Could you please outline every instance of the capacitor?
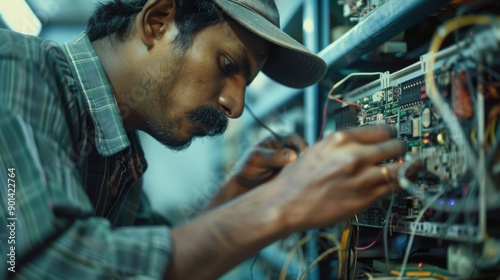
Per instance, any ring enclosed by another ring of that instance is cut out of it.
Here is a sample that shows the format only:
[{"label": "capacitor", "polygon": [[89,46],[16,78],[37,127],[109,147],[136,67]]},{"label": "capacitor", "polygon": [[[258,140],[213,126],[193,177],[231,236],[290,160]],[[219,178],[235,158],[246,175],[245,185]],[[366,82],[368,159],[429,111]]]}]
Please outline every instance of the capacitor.
[{"label": "capacitor", "polygon": [[420,147],[418,146],[415,146],[411,147],[411,153],[414,155],[419,155],[420,151]]},{"label": "capacitor", "polygon": [[431,111],[429,107],[425,107],[422,112],[422,124],[424,128],[426,128],[430,127],[432,119],[431,116]]},{"label": "capacitor", "polygon": [[420,137],[421,133],[420,128],[420,119],[416,118],[418,119],[413,119],[412,131],[412,135],[415,139],[416,138]]},{"label": "capacitor", "polygon": [[412,205],[415,210],[418,210],[419,206],[419,202],[418,198],[413,198],[413,200]]},{"label": "capacitor", "polygon": [[443,145],[443,146],[446,145],[447,141],[446,143],[446,136],[445,132],[440,132],[439,134],[438,132],[436,139],[438,144]]},{"label": "capacitor", "polygon": [[454,95],[454,99],[453,106],[454,112],[458,117],[465,118],[471,118],[473,115],[473,106],[471,98],[471,93],[469,92],[466,80],[466,76],[465,71],[461,71],[457,74],[453,74],[452,79],[452,86]]}]

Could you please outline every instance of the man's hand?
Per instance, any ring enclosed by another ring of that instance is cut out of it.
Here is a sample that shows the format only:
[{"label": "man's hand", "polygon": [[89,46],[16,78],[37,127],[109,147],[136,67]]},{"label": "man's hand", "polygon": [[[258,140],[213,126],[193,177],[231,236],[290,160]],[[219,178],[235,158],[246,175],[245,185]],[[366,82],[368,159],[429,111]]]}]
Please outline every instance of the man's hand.
[{"label": "man's hand", "polygon": [[395,128],[387,126],[371,126],[332,133],[329,137],[318,143],[302,154],[301,158],[283,169],[273,182],[274,193],[277,199],[274,200],[278,207],[283,210],[282,216],[291,231],[299,231],[311,228],[319,228],[329,226],[346,219],[367,208],[375,201],[399,189],[396,181],[399,165],[397,162],[382,166],[378,165],[385,160],[398,158],[406,152],[406,147],[404,143],[394,139],[397,133]]},{"label": "man's hand", "polygon": [[260,185],[272,179],[280,172],[282,168],[296,160],[301,153],[307,149],[307,145],[303,139],[297,134],[292,134],[277,140],[275,137],[265,139],[255,147],[234,174],[232,180],[240,187],[250,189]]},{"label": "man's hand", "polygon": [[[285,166],[274,179],[212,211],[207,212],[191,222],[171,230],[175,246],[166,279],[215,279],[226,271],[268,244],[293,232],[298,232],[313,228],[323,228],[347,219],[370,206],[375,201],[399,189],[395,180],[399,167],[399,163],[389,164],[382,167],[378,164],[390,158],[397,158],[405,153],[406,148],[403,143],[394,139],[396,131],[386,126],[372,126],[337,132],[303,152],[300,157],[292,163]],[[202,263],[204,269],[198,269]]]},{"label": "man's hand", "polygon": [[240,195],[255,187],[272,180],[284,167],[297,159],[299,155],[307,149],[307,143],[297,134],[291,134],[280,139],[273,137],[269,137],[262,141],[254,148],[250,152],[243,161],[239,163],[233,174],[223,186],[217,196],[211,202],[208,207],[209,208],[219,205]]}]

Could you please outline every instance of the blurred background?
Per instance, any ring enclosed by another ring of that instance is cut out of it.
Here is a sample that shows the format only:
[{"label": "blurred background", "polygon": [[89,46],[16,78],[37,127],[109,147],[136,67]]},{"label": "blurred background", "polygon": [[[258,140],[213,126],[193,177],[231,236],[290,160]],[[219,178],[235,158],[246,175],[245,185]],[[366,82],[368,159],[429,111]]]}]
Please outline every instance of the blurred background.
[{"label": "blurred background", "polygon": [[[141,139],[148,163],[148,169],[144,177],[144,186],[154,208],[175,224],[184,223],[197,214],[217,191],[219,185],[246,151],[256,142],[270,134],[256,126],[251,116],[246,111],[240,120],[232,120],[226,134],[219,137],[195,140],[189,149],[179,152],[174,152],[161,145],[148,135],[141,133]],[[86,23],[97,3],[103,1],[93,0],[2,0],[0,4],[0,27],[52,40],[61,44],[75,39],[86,27]],[[267,120],[274,131],[294,131],[300,127],[303,111],[293,102],[286,108],[266,113]],[[272,259],[276,257],[275,246],[270,246],[255,265],[251,274],[250,265],[253,258],[227,275],[223,279],[265,279],[266,263],[266,258]],[[299,41],[302,36],[299,11],[303,1],[291,0],[276,0],[280,12],[282,24],[289,26],[288,31],[295,32]],[[247,102],[251,105],[256,103],[261,96],[266,97],[273,89],[282,87],[264,76],[257,78],[247,93]],[[299,97],[298,103],[302,103]],[[240,127],[243,122],[244,128]]]},{"label": "blurred background", "polygon": [[[430,40],[438,27],[448,20],[466,12],[478,14],[500,15],[500,0],[275,0],[279,10],[281,28],[291,36],[324,59],[328,66],[327,74],[319,83],[305,89],[294,89],[279,85],[261,73],[247,89],[246,104],[269,129],[262,126],[246,109],[241,118],[231,121],[227,132],[221,137],[196,140],[189,149],[179,152],[170,151],[145,134],[140,134],[149,166],[144,178],[144,186],[154,208],[175,224],[184,223],[196,215],[217,191],[219,185],[248,150],[260,140],[275,133],[299,133],[310,145],[331,131],[365,124],[369,122],[395,124],[392,118],[395,109],[399,117],[407,118],[408,101],[419,113],[432,104],[416,79],[423,79],[420,57],[428,52]],[[398,267],[403,256],[412,257],[416,269],[420,271],[422,262],[444,267],[451,263],[450,275],[460,272],[465,280],[474,269],[462,268],[463,263],[473,264],[473,255],[468,251],[472,242],[468,234],[454,234],[449,229],[463,228],[465,232],[473,232],[472,211],[465,218],[438,211],[428,213],[420,197],[420,184],[415,196],[402,192],[399,198],[382,200],[348,222],[323,229],[294,234],[267,247],[224,276],[224,280],[277,279],[370,279],[366,272],[380,271],[384,277]],[[0,27],[53,40],[59,43],[71,41],[82,32],[98,0],[1,0],[0,5]],[[407,127],[420,127],[420,113],[411,118],[400,130],[399,139],[412,139],[411,153],[430,150],[445,144],[439,141],[429,146],[429,139],[440,139]],[[477,69],[461,58],[464,54],[459,51],[458,63],[445,57],[446,63],[453,64],[447,79],[440,79],[446,89],[472,93],[474,89],[469,81],[450,84],[450,74],[458,69],[466,75],[470,70],[474,78],[483,78]],[[464,30],[447,39],[442,47],[453,47],[459,37],[473,43],[478,29]],[[494,73],[484,79],[496,97],[500,91],[500,74]],[[495,233],[498,241],[500,218],[497,210],[489,225],[488,234]],[[417,235],[413,252],[408,235],[410,227]],[[381,86],[374,79],[373,72],[391,73],[391,78],[380,75]],[[425,231],[430,222],[444,233],[435,234]],[[498,72],[498,46],[490,57]],[[460,192],[469,196],[469,184],[464,184]],[[496,161],[495,177],[500,179],[500,163]],[[447,154],[442,154],[442,161],[454,165]],[[416,95],[415,102],[405,99],[407,93]],[[415,215],[420,212],[429,216],[420,221]],[[335,88],[336,96],[348,98],[343,100],[328,95]],[[343,78],[352,74],[363,74],[347,81]],[[500,255],[497,249],[496,264],[500,270]],[[374,115],[366,117],[363,112],[366,108]],[[388,117],[372,109],[387,111]],[[401,93],[401,99],[394,99],[396,92]],[[494,270],[495,277],[478,279],[496,279],[499,274]],[[498,136],[490,137],[497,145]],[[497,114],[492,125],[499,123]],[[448,51],[448,55],[455,57],[454,52]],[[338,237],[340,244],[331,241]],[[390,261],[396,266],[384,265]],[[433,110],[432,118],[438,118]],[[499,192],[498,183],[494,195]],[[477,127],[470,125],[471,132]]]}]

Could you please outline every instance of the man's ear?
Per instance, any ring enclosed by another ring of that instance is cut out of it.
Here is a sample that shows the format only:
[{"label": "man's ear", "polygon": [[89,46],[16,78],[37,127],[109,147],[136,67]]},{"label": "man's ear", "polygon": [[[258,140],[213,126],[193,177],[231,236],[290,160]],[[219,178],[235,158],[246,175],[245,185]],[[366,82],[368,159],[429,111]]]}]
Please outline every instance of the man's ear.
[{"label": "man's ear", "polygon": [[175,26],[174,21],[175,10],[176,8],[174,0],[149,0],[145,5],[143,9],[139,14],[138,24],[140,23],[141,38],[143,42],[148,48],[152,48],[157,40],[161,38],[168,30]]}]

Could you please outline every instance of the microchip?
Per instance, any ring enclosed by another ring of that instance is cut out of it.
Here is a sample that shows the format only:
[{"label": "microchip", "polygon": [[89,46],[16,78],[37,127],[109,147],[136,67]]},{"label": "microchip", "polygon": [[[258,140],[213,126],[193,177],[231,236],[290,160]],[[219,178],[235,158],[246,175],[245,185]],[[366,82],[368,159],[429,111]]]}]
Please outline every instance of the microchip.
[{"label": "microchip", "polygon": [[399,129],[400,135],[402,135],[412,134],[412,123],[411,121],[407,121],[405,122],[401,122],[400,125],[400,131]]},{"label": "microchip", "polygon": [[335,116],[336,130],[340,130],[347,129],[352,127],[356,127],[358,124],[357,111],[356,107],[352,106],[348,106],[337,110],[334,113]]}]

